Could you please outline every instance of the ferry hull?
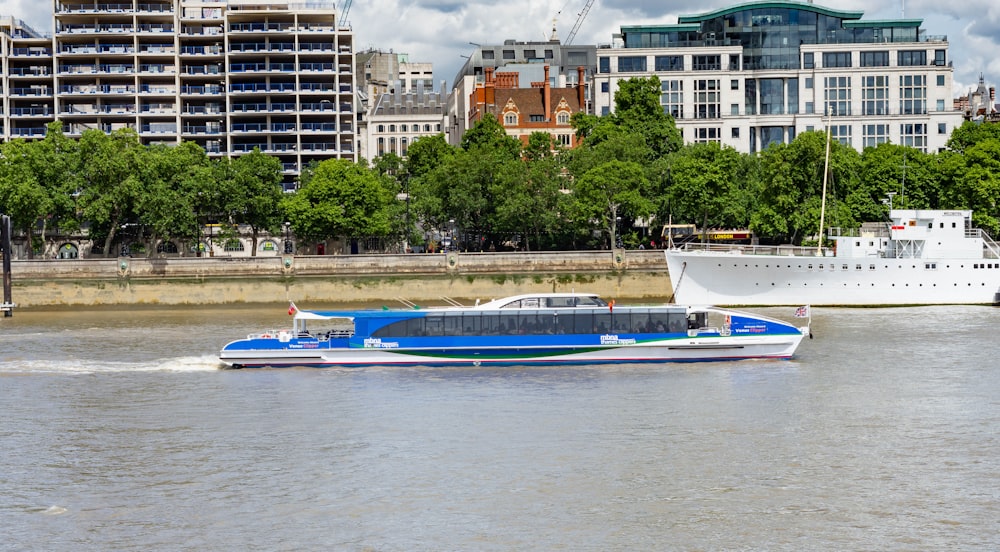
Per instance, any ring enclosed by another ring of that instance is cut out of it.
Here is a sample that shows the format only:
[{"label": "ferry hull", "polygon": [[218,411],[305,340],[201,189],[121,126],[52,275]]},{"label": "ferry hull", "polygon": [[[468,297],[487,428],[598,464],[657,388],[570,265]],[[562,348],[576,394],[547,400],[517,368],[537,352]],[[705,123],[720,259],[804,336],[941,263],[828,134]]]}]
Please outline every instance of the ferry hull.
[{"label": "ferry hull", "polygon": [[675,362],[694,362],[749,359],[790,359],[803,337],[802,333],[759,337],[751,336],[732,336],[681,338],[662,340],[655,343],[624,346],[528,347],[509,347],[488,349],[418,348],[384,350],[355,348],[317,348],[306,351],[265,347],[233,350],[224,348],[219,357],[227,365],[240,368],[283,367],[351,367],[380,366],[491,366],[568,365]]},{"label": "ferry hull", "polygon": [[977,259],[912,259],[811,257],[764,255],[744,255],[728,252],[686,251],[671,250],[666,255],[675,301],[680,303],[740,306],[812,305],[817,306],[856,306],[966,304],[996,304],[1000,285],[1000,261],[987,262]]}]

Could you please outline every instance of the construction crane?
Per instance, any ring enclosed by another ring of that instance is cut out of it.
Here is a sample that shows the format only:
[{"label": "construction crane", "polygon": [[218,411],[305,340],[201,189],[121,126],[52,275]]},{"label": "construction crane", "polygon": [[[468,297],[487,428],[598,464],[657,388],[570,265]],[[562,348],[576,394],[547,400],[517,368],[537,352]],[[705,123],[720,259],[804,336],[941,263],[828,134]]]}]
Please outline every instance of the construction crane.
[{"label": "construction crane", "polygon": [[340,14],[339,27],[344,28],[347,23],[347,16],[352,4],[352,0],[344,0],[342,5],[340,9]]},{"label": "construction crane", "polygon": [[578,15],[577,21],[576,21],[565,42],[566,45],[571,45],[583,22],[595,1],[596,0],[588,0],[582,11]]}]

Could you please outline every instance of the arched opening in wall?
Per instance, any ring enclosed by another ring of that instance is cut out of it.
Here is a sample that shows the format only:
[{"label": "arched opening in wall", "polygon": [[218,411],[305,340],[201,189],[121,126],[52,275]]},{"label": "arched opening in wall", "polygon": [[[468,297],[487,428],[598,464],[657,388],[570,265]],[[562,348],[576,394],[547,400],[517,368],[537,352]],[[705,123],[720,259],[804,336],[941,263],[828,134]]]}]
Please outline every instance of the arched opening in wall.
[{"label": "arched opening in wall", "polygon": [[243,243],[239,239],[233,238],[226,241],[224,247],[224,252],[241,252],[245,250]]},{"label": "arched opening in wall", "polygon": [[174,242],[170,241],[166,241],[158,244],[156,250],[158,254],[178,254],[179,251],[177,246]]},{"label": "arched opening in wall", "polygon": [[65,243],[59,247],[57,254],[57,259],[77,259],[79,256],[79,251],[78,247],[74,244],[70,243]]},{"label": "arched opening in wall", "polygon": [[263,240],[258,246],[258,251],[268,253],[278,253],[279,250],[277,242],[273,240]]}]

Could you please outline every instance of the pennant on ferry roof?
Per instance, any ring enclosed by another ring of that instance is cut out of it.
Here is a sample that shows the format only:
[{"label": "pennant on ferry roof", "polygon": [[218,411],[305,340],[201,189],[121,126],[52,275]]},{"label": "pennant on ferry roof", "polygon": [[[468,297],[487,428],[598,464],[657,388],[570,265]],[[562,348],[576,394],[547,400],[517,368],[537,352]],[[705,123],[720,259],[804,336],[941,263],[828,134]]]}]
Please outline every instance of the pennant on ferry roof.
[{"label": "pennant on ferry roof", "polygon": [[794,316],[800,318],[809,317],[810,313],[809,314],[810,308],[809,306],[801,306],[796,309]]},{"label": "pennant on ferry roof", "polygon": [[293,315],[297,312],[298,308],[293,304],[295,303],[290,301],[290,305],[288,311],[288,315]]}]

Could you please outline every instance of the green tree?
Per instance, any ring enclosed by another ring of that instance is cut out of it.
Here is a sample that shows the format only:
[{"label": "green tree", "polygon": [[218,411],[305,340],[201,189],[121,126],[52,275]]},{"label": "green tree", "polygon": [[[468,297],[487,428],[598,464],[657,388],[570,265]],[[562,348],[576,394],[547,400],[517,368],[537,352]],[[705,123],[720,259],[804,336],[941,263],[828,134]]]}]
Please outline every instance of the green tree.
[{"label": "green tree", "polygon": [[366,235],[371,236],[387,236],[392,227],[389,218],[389,203],[394,201],[393,192],[372,170],[347,160],[330,159],[319,163],[309,181],[295,193],[286,195],[280,205],[297,236],[304,239],[323,240],[334,238]]},{"label": "green tree", "polygon": [[693,222],[703,229],[722,226],[729,227],[741,226],[748,221],[749,215],[731,207],[740,205],[741,190],[740,185],[746,174],[746,164],[740,154],[730,147],[723,147],[714,142],[689,145],[670,155],[668,167],[672,184],[667,193],[671,214],[675,215],[675,222]]},{"label": "green tree", "polygon": [[[0,212],[11,217],[11,226],[22,231],[31,240],[38,221],[44,219],[51,210],[53,203],[46,191],[39,183],[31,161],[31,144],[20,139],[0,145]],[[27,245],[29,259],[33,258],[35,245],[29,241]]]},{"label": "green tree", "polygon": [[944,157],[942,165],[943,181],[941,196],[941,208],[973,209],[973,220],[975,225],[986,230],[993,236],[1000,235],[1000,211],[997,204],[1000,199],[1000,139],[992,138],[985,138],[964,147],[962,154],[948,152]]},{"label": "green tree", "polygon": [[85,184],[81,199],[84,213],[95,225],[96,235],[104,235],[104,254],[107,258],[113,255],[112,244],[118,231],[134,217],[136,201],[141,192],[142,184],[140,177],[144,149],[134,129],[124,128],[108,134],[96,129],[84,131],[79,142],[81,159],[86,161],[81,164],[80,173]]},{"label": "green tree", "polygon": [[222,160],[220,167],[222,174],[218,181],[221,183],[222,197],[221,211],[231,224],[249,226],[251,230],[252,256],[256,256],[260,234],[265,231],[273,235],[279,234],[282,221],[282,214],[279,206],[284,196],[282,184],[282,165],[279,159],[262,153],[257,147],[252,152],[229,160]]},{"label": "green tree", "polygon": [[573,188],[574,210],[575,215],[596,222],[608,231],[611,248],[616,246],[619,223],[646,216],[654,211],[654,203],[644,196],[643,191],[646,187],[646,178],[641,165],[634,162],[611,161],[592,169],[576,180]]},{"label": "green tree", "polygon": [[142,184],[136,198],[135,209],[140,227],[150,234],[145,246],[148,257],[155,253],[157,244],[179,238],[184,242],[193,240],[199,231],[198,211],[201,207],[196,200],[198,193],[213,186],[217,181],[213,176],[211,163],[204,150],[194,142],[184,142],[177,146],[155,146],[147,148],[142,154],[143,159],[140,176]]}]

